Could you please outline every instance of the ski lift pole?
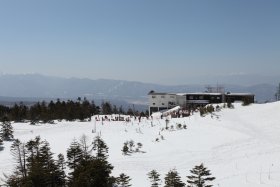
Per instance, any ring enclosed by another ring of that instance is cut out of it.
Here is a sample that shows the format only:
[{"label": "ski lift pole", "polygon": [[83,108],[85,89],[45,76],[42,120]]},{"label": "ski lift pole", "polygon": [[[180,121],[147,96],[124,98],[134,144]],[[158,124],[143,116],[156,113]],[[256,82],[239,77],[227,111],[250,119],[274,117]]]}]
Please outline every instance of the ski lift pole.
[{"label": "ski lift pole", "polygon": [[168,129],[168,127],[169,121],[167,117],[165,121],[166,123],[166,129]]}]

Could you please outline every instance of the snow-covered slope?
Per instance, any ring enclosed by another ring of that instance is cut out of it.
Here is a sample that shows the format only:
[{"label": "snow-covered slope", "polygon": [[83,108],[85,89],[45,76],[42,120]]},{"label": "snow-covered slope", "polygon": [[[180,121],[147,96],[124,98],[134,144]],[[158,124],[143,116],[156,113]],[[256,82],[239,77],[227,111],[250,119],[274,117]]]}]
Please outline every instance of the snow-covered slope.
[{"label": "snow-covered slope", "polygon": [[[167,172],[171,169],[177,169],[184,182],[186,182],[186,176],[189,175],[189,170],[203,162],[217,179],[213,182],[214,186],[229,187],[265,187],[280,186],[280,102],[267,104],[244,106],[235,103],[235,109],[223,109],[213,115],[209,115],[202,117],[197,113],[190,117],[170,120],[168,126],[172,126],[176,127],[176,124],[187,124],[187,129],[169,131],[163,130],[166,125],[165,119],[154,119],[154,121],[144,119],[140,123],[136,120],[131,122],[106,122],[102,125],[101,121],[83,122],[61,122],[54,125],[46,124],[38,126],[33,126],[26,124],[13,124],[15,131],[15,138],[26,141],[39,135],[50,143],[53,152],[57,154],[61,153],[65,154],[73,138],[79,139],[83,134],[87,135],[91,141],[99,132],[109,147],[109,160],[114,167],[113,174],[116,176],[123,172],[132,178],[131,182],[133,187],[148,187],[149,183],[147,173],[155,168],[161,175],[162,181]],[[5,149],[0,152],[0,173],[8,173],[12,170],[14,162],[10,154],[9,149],[11,142],[4,142]],[[136,153],[129,156],[123,156],[121,150],[124,142],[133,139],[135,143],[140,142],[143,144],[142,150],[147,153]],[[97,133],[91,133],[96,124]],[[159,141],[155,141],[158,137]]]}]

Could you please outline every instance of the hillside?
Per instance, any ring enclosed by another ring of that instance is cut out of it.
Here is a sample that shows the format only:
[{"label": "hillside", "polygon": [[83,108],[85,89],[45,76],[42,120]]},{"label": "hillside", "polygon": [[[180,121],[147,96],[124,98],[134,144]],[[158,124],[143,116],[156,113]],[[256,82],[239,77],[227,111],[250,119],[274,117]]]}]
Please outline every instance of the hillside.
[{"label": "hillside", "polygon": [[[190,169],[202,162],[211,170],[216,179],[213,183],[215,186],[232,187],[246,187],[250,186],[255,187],[267,187],[280,185],[280,131],[279,120],[280,102],[265,104],[255,104],[248,106],[242,106],[236,103],[234,109],[229,109],[225,108],[215,114],[202,117],[197,113],[190,117],[170,120],[169,127],[174,126],[179,123],[187,125],[187,129],[176,130],[172,131],[166,130],[162,130],[165,126],[165,119],[143,120],[140,124],[137,120],[128,123],[124,122],[106,122],[102,125],[100,121],[96,122],[96,128],[98,132],[109,146],[109,160],[114,167],[113,173],[115,176],[123,172],[132,178],[131,182],[133,187],[144,187],[149,186],[147,174],[150,170],[155,169],[160,173],[162,179],[170,169],[176,168],[185,183]],[[48,124],[32,126],[27,124],[14,123],[15,137],[23,141],[27,141],[35,136],[40,135],[42,139],[48,140],[54,153],[65,153],[73,138],[79,139],[83,134],[87,135],[91,141],[96,134],[91,132],[95,127],[95,120],[91,122],[60,122],[54,125]],[[13,167],[13,160],[9,151],[10,142],[5,142],[5,149],[0,152],[0,173],[9,173]],[[134,140],[134,142],[141,142],[143,146],[142,150],[147,153],[136,153],[129,156],[122,155],[121,150],[123,143],[128,140]],[[165,138],[161,141],[161,134]],[[160,139],[156,143],[156,138]]]}]

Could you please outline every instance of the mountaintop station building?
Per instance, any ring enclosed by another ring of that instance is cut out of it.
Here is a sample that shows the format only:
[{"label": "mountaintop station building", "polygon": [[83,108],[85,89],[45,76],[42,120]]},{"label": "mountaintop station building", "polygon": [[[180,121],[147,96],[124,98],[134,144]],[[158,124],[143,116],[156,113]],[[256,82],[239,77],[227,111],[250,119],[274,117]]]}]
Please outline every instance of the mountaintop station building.
[{"label": "mountaintop station building", "polygon": [[229,93],[231,92],[224,93],[223,89],[218,90],[218,88],[214,93],[213,90],[208,88],[208,91],[204,92],[192,93],[165,93],[157,92],[153,91],[153,90],[148,93],[149,99],[149,114],[163,110],[174,108],[174,107],[179,106],[185,109],[193,109],[197,107],[204,106],[208,104],[214,104],[231,102],[232,103],[238,101],[244,102],[245,101],[248,103],[254,103],[254,94],[248,93]]}]

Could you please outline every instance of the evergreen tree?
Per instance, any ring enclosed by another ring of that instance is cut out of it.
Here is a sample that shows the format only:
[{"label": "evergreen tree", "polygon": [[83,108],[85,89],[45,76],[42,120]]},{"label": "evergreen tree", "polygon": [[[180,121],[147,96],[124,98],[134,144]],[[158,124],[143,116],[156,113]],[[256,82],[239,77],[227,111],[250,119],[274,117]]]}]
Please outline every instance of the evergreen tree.
[{"label": "evergreen tree", "polygon": [[66,165],[65,167],[66,163],[64,157],[64,155],[63,154],[59,154],[58,157],[57,161],[56,162],[57,167],[58,165],[58,169],[57,171],[59,178],[58,180],[62,182],[62,184],[63,186],[66,182],[66,176],[65,171]]},{"label": "evergreen tree", "polygon": [[97,107],[94,101],[91,101],[91,112],[90,116],[91,116],[95,114],[99,114],[100,112],[100,108],[98,105]]},{"label": "evergreen tree", "polygon": [[125,114],[124,110],[123,109],[121,105],[118,110],[119,112],[119,114]]},{"label": "evergreen tree", "polygon": [[14,136],[13,135],[13,128],[9,120],[7,119],[9,118],[4,117],[2,120],[2,127],[0,133],[1,137],[4,141],[8,141],[12,140]]},{"label": "evergreen tree", "polygon": [[96,152],[96,157],[97,159],[101,159],[106,160],[108,157],[108,148],[106,144],[101,138],[100,136],[96,136],[96,137],[93,142],[93,150],[97,151]]},{"label": "evergreen tree", "polygon": [[0,151],[4,150],[3,149],[3,141],[1,137],[0,138]]},{"label": "evergreen tree", "polygon": [[69,186],[72,187],[96,187],[105,187],[112,186],[111,182],[111,178],[110,175],[113,168],[106,160],[92,158],[88,160],[83,160],[76,168],[73,173],[73,177],[69,180]]},{"label": "evergreen tree", "polygon": [[199,187],[210,187],[213,185],[207,185],[206,183],[214,180],[216,178],[214,177],[210,177],[211,175],[210,170],[206,170],[208,169],[202,164],[198,165],[200,166],[196,166],[191,170],[189,171],[194,175],[188,176],[187,175],[188,180],[187,181],[190,185],[187,186],[190,187],[194,187],[192,186]]},{"label": "evergreen tree", "polygon": [[70,169],[75,170],[78,165],[80,164],[83,159],[83,153],[82,148],[81,148],[79,143],[74,139],[75,140],[71,143],[70,148],[67,149],[67,164]]},{"label": "evergreen tree", "polygon": [[151,187],[159,187],[160,183],[159,184],[160,180],[160,174],[155,170],[153,170],[149,172],[148,175],[149,178],[151,183]]},{"label": "evergreen tree", "polygon": [[0,105],[0,119],[1,119],[5,116],[7,116],[10,112],[10,108],[6,106]]},{"label": "evergreen tree", "polygon": [[103,116],[104,115],[109,115],[113,113],[113,110],[111,104],[108,102],[102,102],[101,107]]},{"label": "evergreen tree", "polygon": [[118,114],[119,112],[116,106],[117,105],[113,105],[113,109],[112,110],[113,114]]},{"label": "evergreen tree", "polygon": [[41,107],[41,106],[39,102],[34,105],[30,107],[29,112],[29,117],[31,124],[33,124],[34,125],[38,123],[40,119]]},{"label": "evergreen tree", "polygon": [[27,161],[27,150],[24,143],[20,142],[20,140],[16,139],[15,139],[11,146],[10,150],[12,155],[16,161],[17,164],[16,169],[18,171],[18,175],[20,175],[24,180],[27,176],[27,165],[26,167]]},{"label": "evergreen tree", "polygon": [[41,144],[39,152],[40,152],[39,156],[36,161],[37,166],[41,166],[42,174],[43,174],[46,186],[49,186],[64,185],[65,183],[64,175],[63,174],[53,158],[53,154],[50,150],[50,146],[48,142],[46,141],[42,141]]},{"label": "evergreen tree", "polygon": [[121,173],[119,177],[116,178],[116,183],[118,186],[119,187],[129,187],[132,185],[128,183],[131,181],[130,177],[123,173]]},{"label": "evergreen tree", "polygon": [[31,140],[25,145],[18,140],[14,141],[11,147],[12,154],[16,158],[18,165],[14,173],[8,178],[7,183],[8,186],[17,187],[21,186],[26,187],[32,186],[49,187],[57,187],[64,186],[65,182],[65,178],[59,167],[56,163],[53,158],[53,154],[50,150],[50,147],[48,141],[41,141],[40,137],[37,137],[33,140]]},{"label": "evergreen tree", "polygon": [[184,187],[185,185],[181,180],[181,178],[176,170],[174,169],[175,170],[170,170],[167,174],[165,178],[165,186],[163,187]]},{"label": "evergreen tree", "polygon": [[88,118],[90,121],[91,119],[92,114],[93,116],[92,111],[92,110],[90,102],[85,98],[84,99],[81,106],[82,107],[83,115],[79,117],[83,117],[82,121],[83,120],[86,118]]},{"label": "evergreen tree", "polygon": [[37,136],[33,141],[32,139],[27,142],[25,148],[26,146],[27,152],[27,163],[28,161],[27,166],[30,167],[31,167],[32,163],[34,163],[34,161],[38,156],[39,158],[39,153],[40,153],[39,151],[41,140],[40,136]]},{"label": "evergreen tree", "polygon": [[129,153],[129,149],[128,144],[129,143],[125,142],[123,148],[122,147],[122,152],[124,155],[128,155]]},{"label": "evergreen tree", "polygon": [[129,115],[133,116],[134,114],[134,112],[132,108],[128,108],[127,113],[127,115]]}]

